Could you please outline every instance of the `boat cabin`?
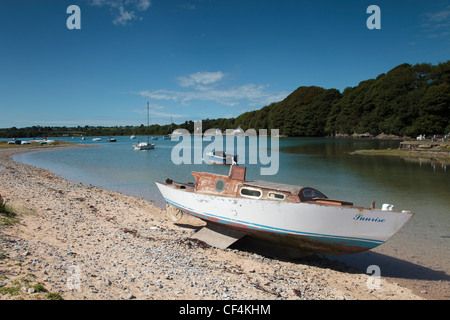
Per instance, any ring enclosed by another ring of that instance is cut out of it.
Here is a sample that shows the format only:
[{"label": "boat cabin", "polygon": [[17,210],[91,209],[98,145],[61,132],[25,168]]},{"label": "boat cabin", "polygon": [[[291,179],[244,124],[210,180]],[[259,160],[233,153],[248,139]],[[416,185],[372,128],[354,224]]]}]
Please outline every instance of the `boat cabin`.
[{"label": "boat cabin", "polygon": [[240,167],[234,165],[230,167],[230,171],[228,176],[209,173],[192,172],[195,179],[195,183],[180,183],[167,179],[164,183],[171,184],[176,188],[183,189],[187,191],[223,196],[263,200],[294,202],[303,202],[330,205],[353,205],[352,203],[342,201],[332,200],[316,189],[309,187],[303,187],[272,182],[260,181],[245,181],[246,167]]}]

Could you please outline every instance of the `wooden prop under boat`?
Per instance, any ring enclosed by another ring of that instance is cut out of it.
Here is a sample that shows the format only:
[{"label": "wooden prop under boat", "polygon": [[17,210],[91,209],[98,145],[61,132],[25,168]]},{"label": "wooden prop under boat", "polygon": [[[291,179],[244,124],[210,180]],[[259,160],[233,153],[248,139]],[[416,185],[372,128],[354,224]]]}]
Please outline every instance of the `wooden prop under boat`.
[{"label": "wooden prop under boat", "polygon": [[362,252],[378,246],[389,240],[414,214],[408,211],[393,211],[391,206],[383,204],[383,210],[355,206],[350,202],[331,200],[317,189],[262,181],[245,181],[246,168],[232,165],[228,176],[209,173],[192,172],[196,182],[180,183],[169,179],[156,183],[168,205],[167,214],[175,222],[180,220],[183,214],[193,215],[207,222],[206,226],[193,237],[220,248],[226,248],[244,236],[248,236],[269,243],[292,258],[316,253],[329,254],[346,254]]}]

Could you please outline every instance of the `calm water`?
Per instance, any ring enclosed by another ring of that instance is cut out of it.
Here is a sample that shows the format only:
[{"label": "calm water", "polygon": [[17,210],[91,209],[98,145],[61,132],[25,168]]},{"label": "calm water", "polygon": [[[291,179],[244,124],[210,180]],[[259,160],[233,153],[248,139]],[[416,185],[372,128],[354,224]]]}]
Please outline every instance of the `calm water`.
[{"label": "calm water", "polygon": [[[349,155],[352,150],[398,148],[399,141],[359,139],[288,138],[280,140],[279,172],[273,176],[263,176],[259,174],[260,165],[247,165],[247,180],[266,180],[315,187],[331,198],[350,201],[357,205],[369,207],[372,200],[379,209],[383,203],[395,204],[395,210],[410,210],[416,214],[405,227],[387,243],[368,253],[350,256],[348,261],[362,268],[371,264],[383,265],[382,274],[396,277],[421,278],[428,280],[449,280],[450,270],[450,172],[444,164],[421,161],[413,161],[394,157]],[[159,139],[154,150],[144,151],[131,151],[131,145],[140,139],[132,140],[127,137],[119,137],[116,143],[106,142],[107,137],[103,137],[103,142],[93,142],[89,137],[85,142],[79,139],[61,138],[67,141],[100,145],[96,148],[82,148],[29,153],[16,155],[14,160],[49,170],[71,181],[95,185],[153,201],[157,205],[163,208],[164,202],[154,183],[169,178],[179,181],[194,181],[190,171],[206,171],[227,174],[230,167],[217,165],[174,165],[171,160],[171,150],[179,142]],[[207,146],[210,142],[204,142],[203,147]]]}]

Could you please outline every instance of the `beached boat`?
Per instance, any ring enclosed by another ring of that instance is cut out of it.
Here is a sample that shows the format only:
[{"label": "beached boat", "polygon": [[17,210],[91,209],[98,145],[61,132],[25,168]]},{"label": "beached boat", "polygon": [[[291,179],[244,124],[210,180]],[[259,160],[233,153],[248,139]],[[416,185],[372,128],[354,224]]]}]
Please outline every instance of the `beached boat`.
[{"label": "beached boat", "polygon": [[225,153],[224,151],[215,151],[206,154],[208,157],[209,162],[215,164],[236,164],[238,159],[237,155]]},{"label": "beached boat", "polygon": [[167,204],[167,215],[175,222],[180,220],[184,214],[192,215],[207,222],[206,226],[196,233],[193,237],[220,248],[226,248],[244,236],[252,238],[273,248],[278,253],[293,258],[315,253],[330,254],[346,254],[362,252],[376,247],[388,241],[413,215],[410,211],[393,211],[391,206],[382,206],[388,210],[375,209],[373,204],[368,208],[355,206],[349,202],[329,199],[317,189],[262,181],[245,181],[246,168],[232,165],[228,176],[209,173],[192,172],[196,182],[180,183],[169,179],[156,183]]}]

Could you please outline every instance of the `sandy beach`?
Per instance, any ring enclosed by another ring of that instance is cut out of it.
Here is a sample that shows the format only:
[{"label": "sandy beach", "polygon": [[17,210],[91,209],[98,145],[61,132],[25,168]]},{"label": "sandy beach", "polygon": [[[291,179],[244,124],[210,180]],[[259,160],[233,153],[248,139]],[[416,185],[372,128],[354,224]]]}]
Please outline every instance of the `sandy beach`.
[{"label": "sandy beach", "polygon": [[[429,295],[418,295],[413,293],[414,286],[407,288],[394,283],[359,272],[342,264],[318,257],[307,258],[296,261],[287,261],[266,257],[250,251],[237,248],[224,250],[213,248],[190,238],[202,222],[191,217],[184,217],[177,225],[168,220],[164,211],[147,201],[111,191],[70,182],[44,170],[12,161],[11,156],[17,153],[35,151],[43,148],[0,149],[0,193],[7,203],[18,211],[18,223],[8,226],[0,226],[0,300],[33,299],[48,299],[47,293],[37,290],[36,284],[66,300],[121,300],[125,299],[156,300],[228,300],[254,299],[269,300],[281,299],[290,300],[414,300],[440,298]],[[20,288],[13,294],[6,290],[15,286]]]}]

